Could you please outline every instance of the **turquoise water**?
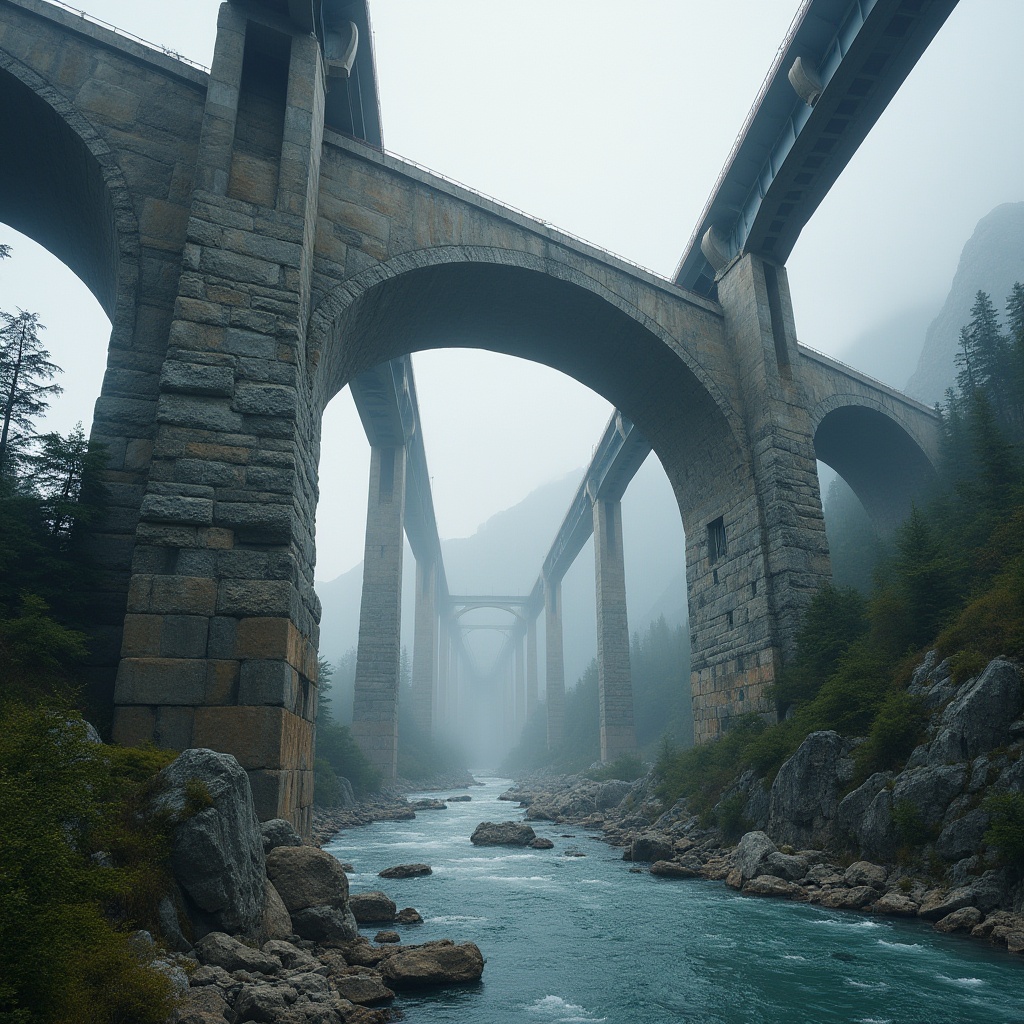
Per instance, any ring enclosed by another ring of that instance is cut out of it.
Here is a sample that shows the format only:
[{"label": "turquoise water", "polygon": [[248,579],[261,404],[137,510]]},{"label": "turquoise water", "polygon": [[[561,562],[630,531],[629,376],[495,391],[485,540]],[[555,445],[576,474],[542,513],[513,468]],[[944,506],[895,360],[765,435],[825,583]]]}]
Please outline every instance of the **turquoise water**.
[{"label": "turquoise water", "polygon": [[[400,1001],[410,1023],[455,1021],[485,1024],[654,1024],[671,1021],[698,1024],[824,1024],[830,1022],[877,1024],[993,1024],[1024,1021],[1024,961],[965,939],[936,935],[928,926],[739,895],[717,882],[663,879],[629,872],[620,852],[571,827],[535,823],[535,831],[555,841],[553,851],[472,847],[468,838],[478,822],[521,818],[517,805],[498,801],[509,780],[479,777],[485,786],[471,789],[471,802],[450,804],[447,811],[420,811],[415,821],[378,823],[343,835],[325,848],[356,868],[350,879],[352,892],[384,889],[401,907],[413,906],[423,914],[425,924],[398,929],[408,943],[440,938],[477,942],[487,961],[482,984]],[[388,882],[376,876],[383,867],[415,861],[431,863],[433,876]],[[362,929],[372,939],[377,926]]]}]

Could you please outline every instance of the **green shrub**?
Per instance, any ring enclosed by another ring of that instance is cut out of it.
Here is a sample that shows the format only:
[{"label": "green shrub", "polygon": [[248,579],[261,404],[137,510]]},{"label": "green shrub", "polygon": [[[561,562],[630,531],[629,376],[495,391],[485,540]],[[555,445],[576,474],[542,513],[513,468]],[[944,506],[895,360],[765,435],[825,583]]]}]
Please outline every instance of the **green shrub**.
[{"label": "green shrub", "polygon": [[326,759],[319,757],[314,761],[314,806],[324,808],[333,808],[340,805],[342,797],[342,788],[339,782],[337,774]]},{"label": "green shrub", "polygon": [[982,804],[983,809],[991,815],[991,822],[984,835],[984,843],[998,852],[1002,860],[1009,865],[1018,869],[1024,868],[1024,794],[1017,793],[990,795]]},{"label": "green shrub", "polygon": [[742,793],[737,792],[719,802],[716,808],[716,819],[725,839],[732,841],[738,840],[749,828],[749,823],[743,814],[746,804],[746,796]]},{"label": "green shrub", "polygon": [[918,743],[926,722],[926,716],[921,701],[901,690],[889,694],[881,704],[870,727],[867,740],[855,750],[854,755],[859,778],[864,779],[874,772],[896,769],[903,763]]},{"label": "green shrub", "polygon": [[[31,708],[10,700],[0,705],[0,979],[0,1020],[29,1024],[162,1024],[174,1007],[169,980],[140,964],[127,942],[127,932],[147,922],[133,915],[143,901],[138,888],[167,888],[157,881],[166,865],[166,837],[132,809],[139,797],[140,784],[126,782],[108,748],[87,741],[84,724],[62,705],[51,703]],[[91,855],[102,851],[106,856],[101,863]],[[134,860],[142,849],[149,859]]]},{"label": "green shrub", "polygon": [[894,803],[892,811],[892,815],[897,841],[904,853],[918,849],[934,838],[933,830],[926,826],[922,818],[918,807],[909,800],[901,800]]},{"label": "green shrub", "polygon": [[622,754],[614,760],[587,772],[586,776],[595,781],[619,780],[632,782],[643,777],[646,773],[642,760],[637,754]]},{"label": "green shrub", "polygon": [[346,726],[331,724],[317,728],[316,736],[316,756],[327,762],[336,774],[348,779],[357,795],[365,795],[379,790],[381,783],[380,774],[368,760],[353,738],[350,729]]}]

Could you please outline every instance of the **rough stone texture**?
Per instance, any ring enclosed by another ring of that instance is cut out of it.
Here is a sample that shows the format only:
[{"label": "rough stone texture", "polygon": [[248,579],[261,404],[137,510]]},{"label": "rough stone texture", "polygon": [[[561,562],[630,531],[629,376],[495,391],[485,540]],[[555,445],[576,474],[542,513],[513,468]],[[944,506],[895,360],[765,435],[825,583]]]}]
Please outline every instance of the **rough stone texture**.
[{"label": "rough stone texture", "polygon": [[273,819],[261,823],[260,828],[263,839],[264,853],[269,854],[271,850],[281,846],[302,846],[302,840],[290,822],[283,819]]},{"label": "rough stone texture", "polygon": [[938,733],[930,745],[929,764],[936,766],[972,760],[980,754],[1002,745],[1009,739],[1009,726],[1019,717],[1024,706],[1019,669],[1012,663],[997,657],[991,661],[979,677],[966,685],[943,711]]},{"label": "rough stone texture", "polygon": [[551,849],[555,846],[551,840],[544,837],[536,837],[528,843],[528,847],[536,849]]},{"label": "rough stone texture", "polygon": [[884,866],[865,861],[857,861],[849,866],[844,873],[843,879],[846,885],[853,887],[868,885],[880,891],[885,889],[888,872]]},{"label": "rough stone texture", "polygon": [[275,956],[253,948],[222,932],[210,932],[195,944],[195,955],[200,962],[206,965],[220,968],[228,972],[247,971],[254,973],[274,973],[282,967],[282,961]]},{"label": "rough stone texture", "polygon": [[532,827],[523,823],[510,821],[502,823],[482,822],[475,829],[470,838],[471,842],[475,845],[503,845],[526,846],[537,836]]},{"label": "rough stone texture", "polygon": [[[212,930],[255,934],[261,926],[264,909],[265,862],[262,838],[246,773],[232,756],[205,749],[188,749],[160,773],[154,809],[169,812],[181,819],[174,829],[172,840],[171,865],[175,880],[184,895],[195,932],[200,935]],[[193,813],[195,799],[210,798],[212,804]]]},{"label": "rough stone texture", "polygon": [[735,851],[735,864],[742,880],[746,881],[764,873],[764,868],[769,856],[778,852],[775,844],[767,834],[761,831],[752,831],[743,835]]},{"label": "rough stone texture", "polygon": [[385,982],[392,987],[403,989],[473,982],[479,980],[483,973],[484,961],[479,948],[473,943],[456,945],[446,939],[420,946],[405,947],[382,962],[380,972]]},{"label": "rough stone texture", "polygon": [[295,932],[303,938],[326,944],[347,942],[358,936],[358,926],[349,906],[319,905],[292,912],[291,917]]},{"label": "rough stone texture", "polygon": [[774,852],[768,855],[764,863],[764,873],[792,881],[798,881],[806,876],[809,866],[807,857],[800,855],[793,855]]},{"label": "rough stone texture", "polygon": [[874,913],[896,916],[911,917],[916,916],[920,905],[909,896],[898,892],[892,891],[883,895],[870,907]]},{"label": "rough stone texture", "polygon": [[381,923],[392,923],[396,918],[397,905],[382,892],[374,891],[362,893],[352,893],[349,898],[349,906],[358,924]]},{"label": "rough stone texture", "polygon": [[676,878],[686,878],[699,877],[699,872],[694,868],[686,865],[677,861],[659,860],[651,864],[650,873],[653,875]]},{"label": "rough stone texture", "polygon": [[637,837],[632,843],[630,849],[630,859],[635,862],[652,862],[673,860],[675,852],[674,845],[670,838],[658,833],[646,833]]},{"label": "rough stone texture", "polygon": [[410,864],[399,865],[384,869],[378,873],[379,877],[387,879],[400,879],[424,876],[432,874],[432,869],[429,865],[420,863]]},{"label": "rough stone texture", "polygon": [[918,910],[918,915],[923,918],[931,920],[938,920],[954,912],[974,905],[975,895],[969,887],[962,887],[951,891],[935,890],[927,893]]},{"label": "rough stone texture", "polygon": [[829,909],[862,909],[875,902],[878,898],[878,891],[871,886],[864,885],[851,888],[836,889],[824,894],[820,901],[820,905]]},{"label": "rough stone texture", "polygon": [[833,838],[840,791],[852,777],[853,767],[849,743],[835,732],[823,731],[810,734],[790,759],[782,765],[771,788],[768,832],[777,842],[798,847],[826,844]]},{"label": "rough stone texture", "polygon": [[286,940],[292,936],[294,929],[291,918],[285,905],[273,884],[268,880],[265,886],[265,903],[260,932],[265,938],[273,940]]},{"label": "rough stone texture", "polygon": [[944,933],[951,933],[959,931],[970,931],[982,921],[984,915],[977,907],[968,906],[952,912],[938,920],[933,926],[936,931]]},{"label": "rough stone texture", "polygon": [[384,985],[379,975],[375,972],[335,976],[334,981],[340,995],[351,1002],[360,1005],[370,1006],[388,1002],[394,999],[395,993]]},{"label": "rough stone texture", "polygon": [[419,924],[423,923],[423,918],[415,908],[407,907],[397,912],[395,918],[395,922],[402,925]]},{"label": "rough stone texture", "polygon": [[348,900],[348,879],[339,861],[319,848],[304,846],[299,847],[283,846],[273,850],[266,858],[266,870],[269,878],[273,882],[290,914],[312,907],[329,906],[343,908]]},{"label": "rough stone texture", "polygon": [[791,898],[796,899],[805,898],[804,890],[797,884],[779,877],[765,874],[756,877],[744,883],[742,890],[744,894]]}]

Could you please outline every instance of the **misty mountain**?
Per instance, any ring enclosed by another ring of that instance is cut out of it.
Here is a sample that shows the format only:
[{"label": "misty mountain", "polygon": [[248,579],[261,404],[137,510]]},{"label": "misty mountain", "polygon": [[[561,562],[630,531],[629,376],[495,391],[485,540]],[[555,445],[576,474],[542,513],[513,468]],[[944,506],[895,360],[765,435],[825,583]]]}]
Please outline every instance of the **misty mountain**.
[{"label": "misty mountain", "polygon": [[[903,389],[908,379],[918,366],[926,330],[933,319],[941,301],[940,297],[933,301],[904,309],[871,326],[851,342],[840,354],[840,358],[848,364],[897,389]],[[941,291],[937,289],[936,294],[941,297]]]},{"label": "misty mountain", "polygon": [[[523,595],[530,592],[583,473],[583,469],[540,486],[516,505],[491,517],[470,537],[441,541],[450,593]],[[658,460],[652,455],[635,477],[623,500],[623,543],[626,561],[627,597],[631,632],[641,630],[663,613],[671,626],[683,622],[686,614],[684,543],[679,514],[670,486]],[[592,541],[587,544],[563,581],[563,625],[566,684],[572,686],[596,653],[596,606]],[[316,583],[322,604],[321,653],[334,662],[357,643],[362,576],[362,563],[332,581]],[[403,563],[403,644],[412,651],[415,580],[415,560],[407,545]],[[538,623],[539,669],[543,687],[543,617]],[[478,612],[476,621],[499,622],[504,618],[500,613]],[[474,634],[474,648],[489,649],[481,634]]]},{"label": "misty mountain", "polygon": [[954,361],[960,330],[970,319],[970,310],[978,290],[988,292],[998,312],[1003,313],[1006,298],[1015,282],[1024,280],[1024,202],[1000,205],[979,221],[973,234],[964,246],[949,293],[938,315],[928,327],[917,368],[907,383],[906,390],[909,395],[929,404],[942,400],[946,388],[954,384],[956,373]]}]

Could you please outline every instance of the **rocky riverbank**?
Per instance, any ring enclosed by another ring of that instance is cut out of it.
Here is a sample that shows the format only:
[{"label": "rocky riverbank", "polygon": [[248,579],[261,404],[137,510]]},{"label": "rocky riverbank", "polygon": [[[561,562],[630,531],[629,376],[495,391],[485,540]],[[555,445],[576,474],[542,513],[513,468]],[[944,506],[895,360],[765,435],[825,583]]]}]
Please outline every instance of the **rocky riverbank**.
[{"label": "rocky riverbank", "polygon": [[[502,797],[522,805],[527,820],[553,821],[595,830],[639,869],[667,877],[717,879],[748,895],[777,897],[866,913],[921,918],[941,932],[966,934],[1024,954],[1024,886],[1020,870],[984,841],[991,818],[989,798],[1024,792],[1024,695],[1019,664],[996,658],[976,677],[955,684],[948,664],[932,653],[916,672],[910,689],[932,713],[925,737],[901,770],[876,774],[855,787],[853,751],[859,743],[832,732],[812,733],[769,784],[748,771],[721,800],[742,800],[746,832],[736,845],[726,842],[719,828],[704,828],[683,800],[666,810],[655,796],[652,776],[636,782],[596,782],[581,776],[523,779]],[[908,837],[908,821],[917,829]]]}]

